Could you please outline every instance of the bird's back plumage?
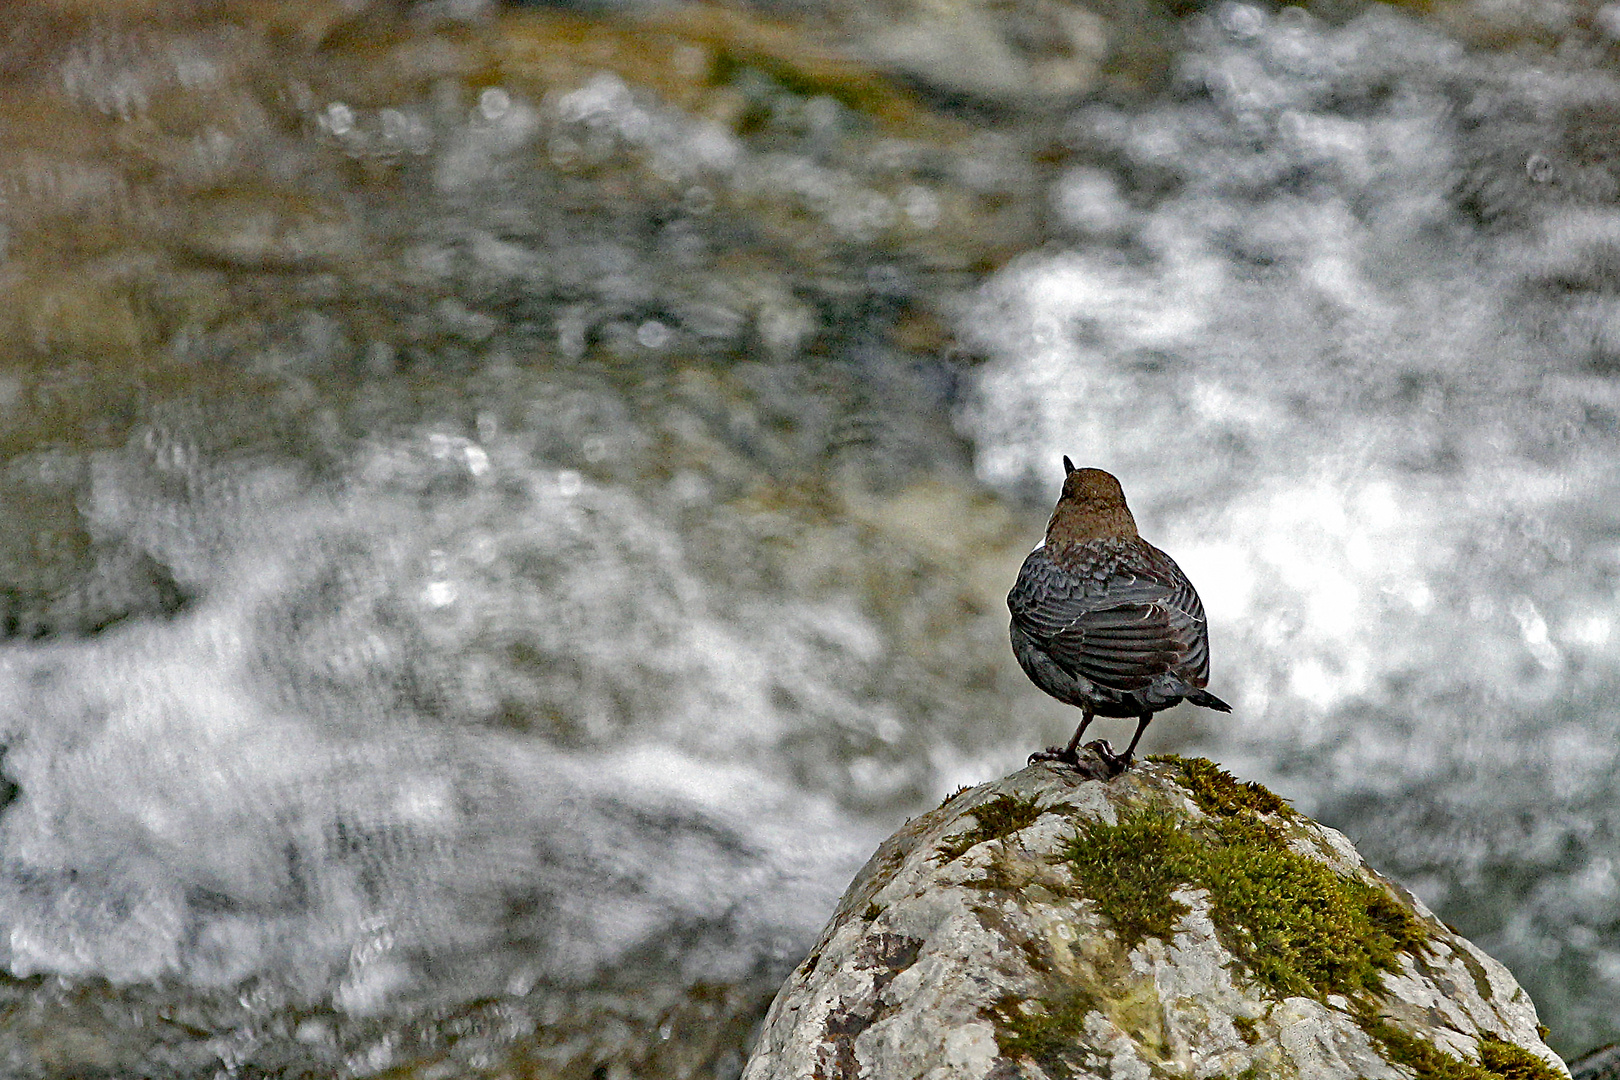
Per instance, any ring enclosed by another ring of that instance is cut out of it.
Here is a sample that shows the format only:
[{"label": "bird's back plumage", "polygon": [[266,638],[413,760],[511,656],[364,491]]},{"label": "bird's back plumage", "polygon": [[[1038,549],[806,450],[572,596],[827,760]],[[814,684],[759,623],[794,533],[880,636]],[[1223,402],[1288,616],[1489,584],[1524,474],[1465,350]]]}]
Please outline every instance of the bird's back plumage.
[{"label": "bird's back plumage", "polygon": [[1159,675],[1171,672],[1196,688],[1208,683],[1207,620],[1195,589],[1169,556],[1141,539],[1083,540],[1051,551],[1044,544],[1028,557],[1008,601],[1014,621],[1061,665],[1113,690],[1139,690]]},{"label": "bird's back plumage", "polygon": [[[1138,538],[1107,538],[1067,544],[1053,550],[1044,545],[1028,555],[1008,599],[1014,632],[1020,632],[1059,668],[1096,688],[1089,703],[1102,715],[1134,716],[1170,696],[1207,685],[1209,665],[1206,618],[1196,592],[1170,556]],[[1053,694],[1067,701],[1072,693]]]}]

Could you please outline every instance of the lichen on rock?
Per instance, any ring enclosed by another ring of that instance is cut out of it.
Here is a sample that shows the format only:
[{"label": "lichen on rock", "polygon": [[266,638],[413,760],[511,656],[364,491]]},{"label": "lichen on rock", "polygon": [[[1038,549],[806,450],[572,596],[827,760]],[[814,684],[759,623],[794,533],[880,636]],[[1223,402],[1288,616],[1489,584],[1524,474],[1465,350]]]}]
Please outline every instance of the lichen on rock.
[{"label": "lichen on rock", "polygon": [[1157,758],[1110,781],[1083,756],[1080,771],[1043,763],[957,794],[886,841],[853,882],[815,949],[777,994],[744,1078],[1084,1078],[1332,1077],[1551,1080],[1568,1072],[1542,1040],[1534,1007],[1505,968],[1441,923],[1419,900],[1366,866],[1345,837],[1300,815],[1264,786],[1241,783],[1203,759]]}]

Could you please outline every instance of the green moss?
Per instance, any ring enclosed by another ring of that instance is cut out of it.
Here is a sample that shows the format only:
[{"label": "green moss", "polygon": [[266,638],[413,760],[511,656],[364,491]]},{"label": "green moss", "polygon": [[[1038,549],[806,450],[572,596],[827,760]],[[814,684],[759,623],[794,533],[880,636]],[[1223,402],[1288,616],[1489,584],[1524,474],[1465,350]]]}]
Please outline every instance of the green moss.
[{"label": "green moss", "polygon": [[1205,813],[1220,817],[1230,817],[1247,810],[1260,814],[1292,816],[1293,810],[1286,801],[1257,782],[1241,782],[1205,758],[1183,758],[1173,755],[1157,755],[1151,761],[1173,765],[1179,770],[1181,784]]},{"label": "green moss", "polygon": [[1110,1020],[1134,1042],[1137,1048],[1149,1060],[1163,1060],[1168,1050],[1163,1003],[1157,985],[1151,980],[1139,980],[1130,989],[1109,1002],[1106,1011]]},{"label": "green moss", "polygon": [[[1491,986],[1488,975],[1483,966],[1473,954],[1465,948],[1455,949],[1455,954],[1468,970],[1475,986],[1476,991],[1483,1000],[1488,1002],[1493,1000],[1494,992]],[[1458,934],[1459,939],[1463,935]]]},{"label": "green moss", "polygon": [[1421,949],[1427,937],[1420,922],[1382,889],[1338,874],[1326,865],[1290,849],[1251,809],[1241,807],[1198,824],[1160,811],[1124,812],[1114,826],[1097,820],[1082,824],[1065,852],[1081,888],[1129,947],[1149,936],[1167,939],[1187,909],[1170,895],[1186,884],[1209,891],[1212,917],[1219,938],[1255,979],[1280,996],[1354,995],[1380,989],[1382,972],[1397,970],[1399,953]]},{"label": "green moss", "polygon": [[1038,1002],[1015,996],[1003,997],[988,1010],[996,1028],[997,1043],[1003,1057],[1015,1060],[1023,1056],[1031,1059],[1049,1076],[1064,1080],[1089,1072],[1087,1065],[1096,1064],[1083,1059],[1092,1056],[1084,1047],[1084,1023],[1087,1015],[1099,1010],[1099,1002],[1082,990]]},{"label": "green moss", "polygon": [[1032,800],[1001,794],[970,811],[976,822],[975,826],[967,831],[947,838],[938,849],[945,862],[954,860],[973,847],[990,840],[1001,838],[1030,825],[1045,812]]},{"label": "green moss", "polygon": [[1558,1074],[1540,1057],[1513,1043],[1485,1035],[1480,1041],[1480,1051],[1481,1065],[1490,1073],[1508,1080],[1561,1080]]},{"label": "green moss", "polygon": [[1385,1020],[1368,1020],[1364,1018],[1361,1025],[1369,1036],[1382,1045],[1384,1058],[1392,1064],[1403,1065],[1413,1070],[1419,1080],[1484,1080],[1487,1075],[1479,1066],[1459,1058],[1439,1048],[1428,1040],[1399,1028]]},{"label": "green moss", "polygon": [[1542,1059],[1516,1045],[1488,1035],[1479,1039],[1480,1061],[1476,1063],[1453,1055],[1425,1039],[1402,1029],[1382,1018],[1362,1016],[1361,1025],[1368,1035],[1382,1045],[1386,1061],[1413,1069],[1419,1080],[1560,1080],[1559,1075]]},{"label": "green moss", "polygon": [[1083,823],[1063,853],[1073,866],[1080,889],[1097,904],[1099,911],[1129,946],[1151,936],[1169,940],[1176,924],[1188,910],[1169,895],[1176,887],[1193,879],[1181,820],[1164,813],[1140,812],[1121,816],[1117,824],[1111,826],[1099,821]]},{"label": "green moss", "polygon": [[1106,1074],[1106,1060],[1086,1046],[1086,1018],[1093,1013],[1103,1014],[1116,1029],[1125,1033],[1149,1061],[1163,1061],[1168,1052],[1162,1005],[1155,984],[1148,979],[1121,996],[1103,1000],[1086,990],[1069,984],[1056,994],[1038,999],[1009,995],[998,1000],[987,1012],[995,1027],[998,1047],[1003,1057],[1016,1060],[1024,1057],[1034,1061],[1046,1075],[1062,1080]]},{"label": "green moss", "polygon": [[1232,1017],[1232,1024],[1245,1043],[1253,1045],[1259,1042],[1260,1038],[1256,1022],[1253,1018],[1239,1015]]}]

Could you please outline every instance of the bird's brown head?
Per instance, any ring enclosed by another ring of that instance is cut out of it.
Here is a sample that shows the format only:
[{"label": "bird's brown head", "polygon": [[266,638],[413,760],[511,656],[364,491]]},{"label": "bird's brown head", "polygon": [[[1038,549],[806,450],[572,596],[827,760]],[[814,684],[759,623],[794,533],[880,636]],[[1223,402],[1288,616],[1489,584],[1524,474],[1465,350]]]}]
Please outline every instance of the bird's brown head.
[{"label": "bird's brown head", "polygon": [[1046,537],[1048,546],[1093,539],[1110,538],[1135,538],[1139,535],[1119,481],[1110,473],[1094,468],[1075,468],[1066,455],[1063,459],[1066,475],[1062,492],[1049,522]]}]

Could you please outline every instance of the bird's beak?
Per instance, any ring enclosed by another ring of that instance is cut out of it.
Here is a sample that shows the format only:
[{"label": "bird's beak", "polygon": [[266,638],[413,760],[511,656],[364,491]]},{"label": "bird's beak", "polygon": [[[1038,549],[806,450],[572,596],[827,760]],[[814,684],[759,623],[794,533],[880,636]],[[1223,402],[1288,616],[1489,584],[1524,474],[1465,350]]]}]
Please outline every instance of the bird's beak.
[{"label": "bird's beak", "polygon": [[1065,454],[1062,459],[1066,475],[1075,472],[1076,469],[1069,457]]}]

